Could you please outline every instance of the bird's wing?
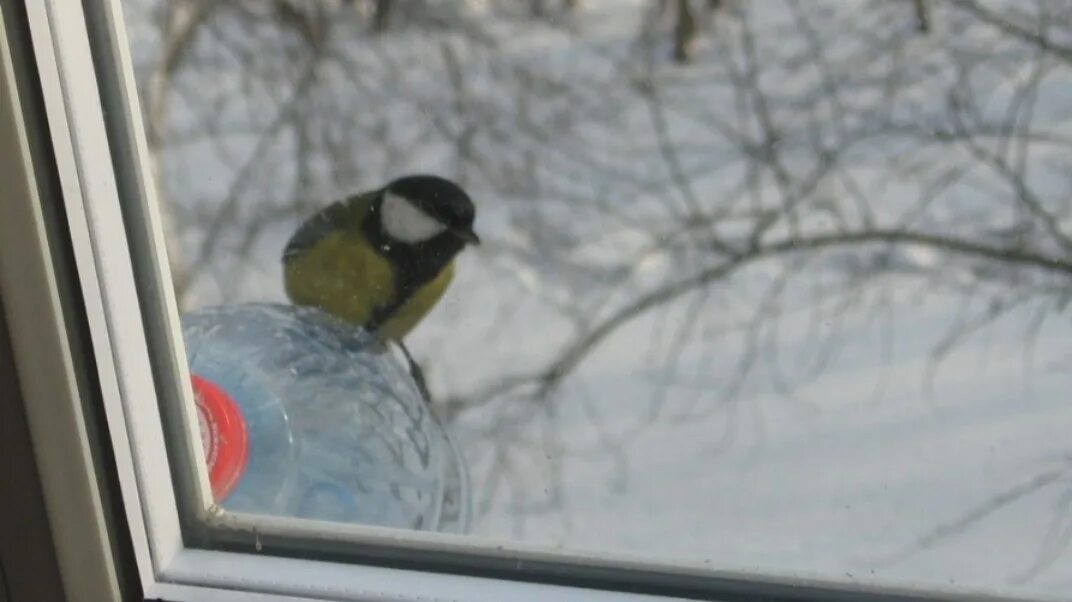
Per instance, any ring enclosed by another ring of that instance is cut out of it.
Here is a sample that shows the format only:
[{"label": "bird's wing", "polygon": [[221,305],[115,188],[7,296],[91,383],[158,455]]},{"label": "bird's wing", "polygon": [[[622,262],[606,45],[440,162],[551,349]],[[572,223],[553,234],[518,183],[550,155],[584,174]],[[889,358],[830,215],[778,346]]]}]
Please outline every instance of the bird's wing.
[{"label": "bird's wing", "polygon": [[373,193],[366,193],[335,202],[306,220],[289,240],[283,252],[282,259],[286,262],[298,256],[315,245],[330,233],[345,229],[347,225],[361,220],[363,214],[371,204]]},{"label": "bird's wing", "polygon": [[352,323],[368,327],[369,318],[381,307],[391,303],[395,290],[394,274],[390,262],[373,248],[357,228],[363,222],[371,208],[375,193],[366,193],[337,202],[321,211],[302,224],[289,241],[283,253],[284,289],[289,299],[296,304],[316,306],[329,313]]}]

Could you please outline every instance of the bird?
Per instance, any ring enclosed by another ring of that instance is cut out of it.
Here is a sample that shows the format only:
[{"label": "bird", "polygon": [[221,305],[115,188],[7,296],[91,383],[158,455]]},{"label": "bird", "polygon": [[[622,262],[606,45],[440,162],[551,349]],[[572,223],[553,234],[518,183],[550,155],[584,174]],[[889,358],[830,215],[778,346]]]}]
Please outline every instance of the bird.
[{"label": "bird", "polygon": [[313,215],[301,224],[286,244],[282,256],[285,292],[293,304],[316,307],[351,324],[362,327],[384,343],[398,342],[414,368],[415,364],[402,341],[439,301],[453,278],[455,257],[466,247],[480,244],[480,239],[474,231],[475,207],[468,194],[456,183],[436,175],[408,175],[393,180],[381,188],[352,195],[335,202]]}]

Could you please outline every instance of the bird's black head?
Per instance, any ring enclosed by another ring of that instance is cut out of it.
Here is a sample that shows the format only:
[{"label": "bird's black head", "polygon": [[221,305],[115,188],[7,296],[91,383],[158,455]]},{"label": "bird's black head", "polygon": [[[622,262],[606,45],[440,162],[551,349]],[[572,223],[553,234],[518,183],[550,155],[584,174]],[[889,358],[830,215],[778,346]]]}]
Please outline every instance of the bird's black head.
[{"label": "bird's black head", "polygon": [[394,180],[383,189],[380,207],[382,227],[385,233],[396,241],[409,244],[420,244],[441,236],[451,236],[466,244],[479,244],[479,239],[473,231],[475,208],[469,196],[456,184],[446,179],[431,175],[411,175]]}]

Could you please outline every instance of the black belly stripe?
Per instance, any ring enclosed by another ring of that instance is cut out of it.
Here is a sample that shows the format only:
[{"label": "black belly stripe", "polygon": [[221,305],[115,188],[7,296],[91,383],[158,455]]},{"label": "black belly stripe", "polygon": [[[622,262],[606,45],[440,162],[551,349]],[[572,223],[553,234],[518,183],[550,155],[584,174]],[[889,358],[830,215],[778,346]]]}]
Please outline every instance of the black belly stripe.
[{"label": "black belly stripe", "polygon": [[430,275],[428,269],[407,269],[405,264],[393,260],[393,268],[397,281],[395,294],[391,302],[375,309],[366,325],[367,330],[375,331],[396,315],[399,310],[414,297],[421,287],[433,281],[442,272],[443,266]]},{"label": "black belly stripe", "polygon": [[367,330],[375,332],[395,315],[405,303],[409,299],[401,299],[396,297],[390,304],[378,307],[373,311],[371,316],[365,326]]},{"label": "black belly stripe", "polygon": [[391,302],[374,310],[366,326],[368,330],[375,331],[392,318],[417,292],[421,287],[434,280],[450,262],[453,257],[465,244],[451,233],[443,233],[426,242],[414,245],[404,244],[389,240],[378,226],[378,205],[374,203],[363,225],[363,231],[372,247],[390,262],[395,280],[395,293]]}]

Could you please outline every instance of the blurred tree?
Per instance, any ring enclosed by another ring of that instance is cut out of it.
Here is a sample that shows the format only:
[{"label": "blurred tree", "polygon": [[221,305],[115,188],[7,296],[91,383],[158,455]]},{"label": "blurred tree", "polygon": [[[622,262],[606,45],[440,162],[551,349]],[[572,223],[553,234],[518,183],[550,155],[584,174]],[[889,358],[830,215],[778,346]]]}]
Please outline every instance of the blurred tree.
[{"label": "blurred tree", "polygon": [[930,30],[930,22],[928,12],[928,8],[924,0],[913,0],[917,29],[922,34],[927,34]]},{"label": "blurred tree", "polygon": [[374,31],[382,31],[386,30],[388,26],[390,13],[395,0],[376,0],[375,5],[372,22]]},{"label": "blurred tree", "polygon": [[[621,371],[650,375],[650,410],[592,444],[614,457],[656,419],[685,421],[720,411],[732,415],[742,394],[764,386],[789,396],[821,377],[846,348],[851,318],[876,322],[931,295],[959,300],[961,317],[934,334],[931,375],[961,343],[1010,315],[1024,315],[1025,349],[1050,320],[1063,319],[1072,296],[1072,114],[1061,93],[1072,83],[1072,4],[1052,1],[979,3],[968,0],[913,2],[915,19],[906,19],[904,3],[662,1],[607,7],[599,3],[433,2],[238,2],[141,0],[131,8],[136,30],[156,32],[137,46],[147,128],[170,218],[177,288],[185,305],[268,295],[277,290],[277,245],[299,219],[340,194],[367,188],[402,172],[434,170],[460,179],[477,197],[488,243],[476,262],[487,284],[464,292],[488,310],[463,334],[445,327],[452,350],[471,342],[499,353],[502,362],[465,371],[434,369],[461,354],[452,351],[427,362],[445,395],[440,408],[453,421],[481,418],[470,434],[488,447],[483,508],[507,495],[518,515],[562,510],[569,503],[555,485],[569,448],[560,438],[562,401],[587,404],[570,383],[616,336],[658,322],[643,357]],[[518,466],[541,466],[551,486],[533,491]],[[515,338],[540,323],[539,347],[520,351]],[[881,365],[897,329],[886,325],[873,353]],[[785,332],[787,322],[806,331],[808,345],[793,348]],[[570,14],[569,28],[547,15],[558,9]],[[1056,477],[1031,480],[1042,488],[1062,482]]]}]

